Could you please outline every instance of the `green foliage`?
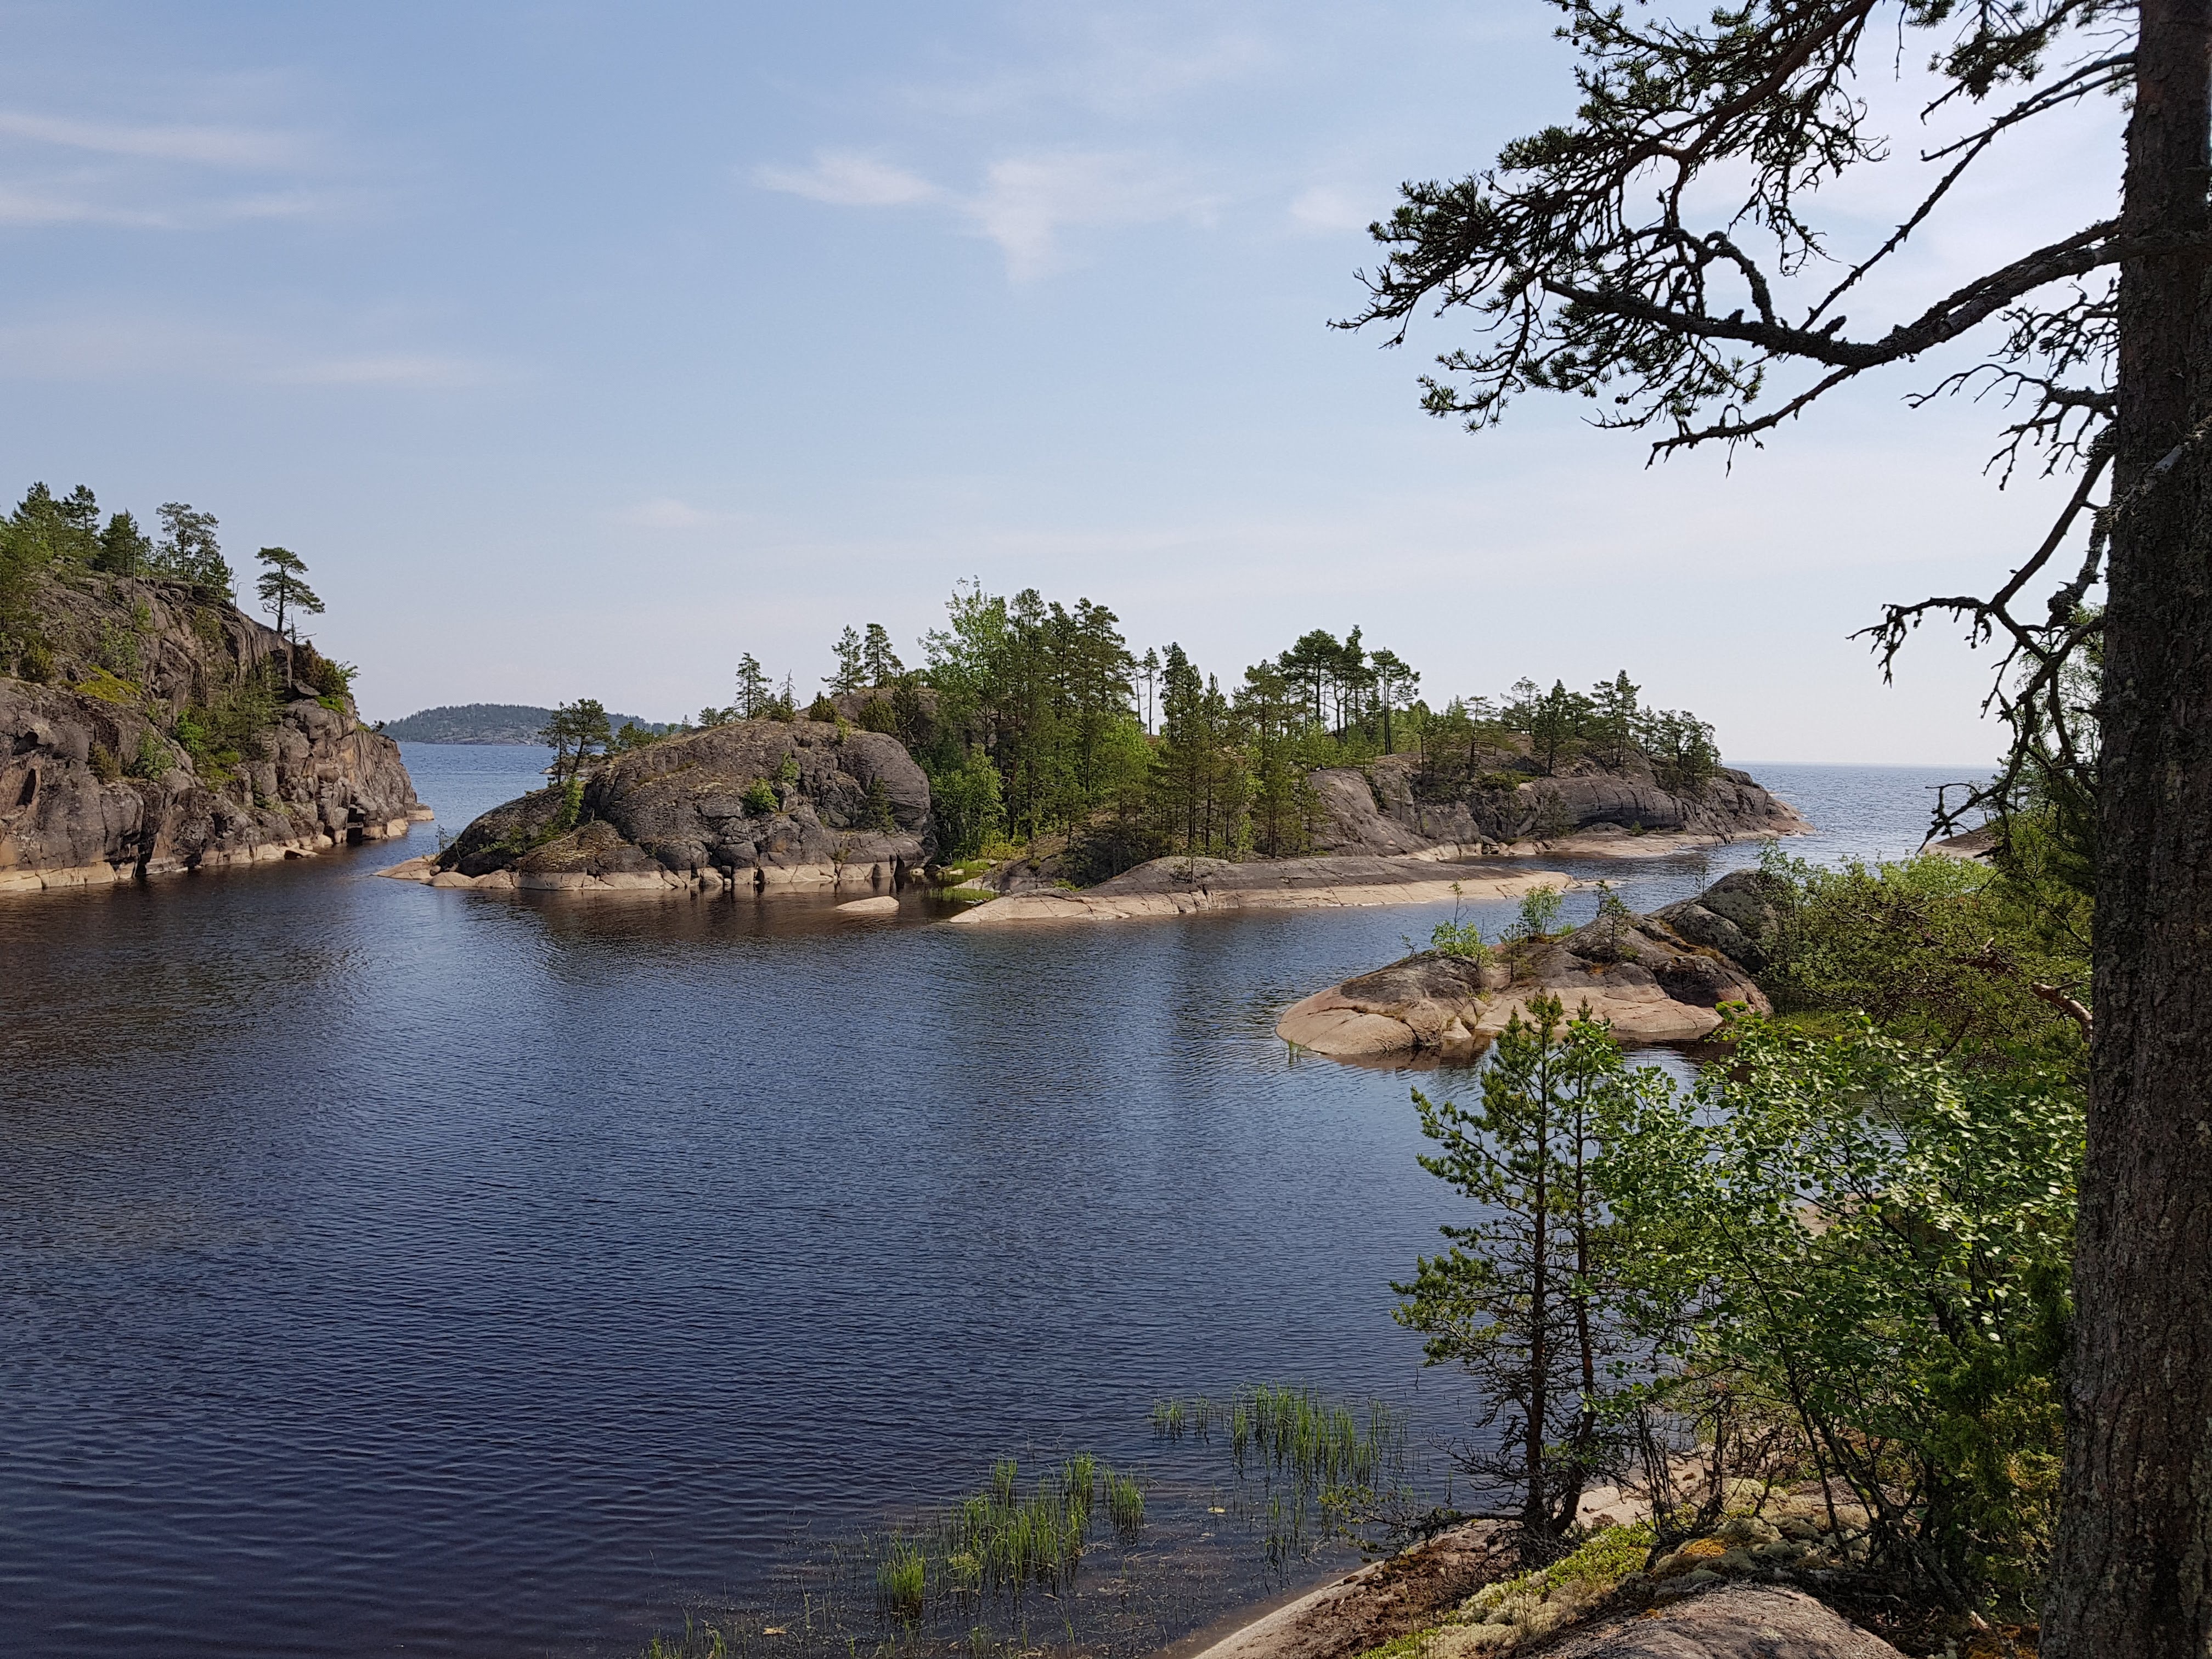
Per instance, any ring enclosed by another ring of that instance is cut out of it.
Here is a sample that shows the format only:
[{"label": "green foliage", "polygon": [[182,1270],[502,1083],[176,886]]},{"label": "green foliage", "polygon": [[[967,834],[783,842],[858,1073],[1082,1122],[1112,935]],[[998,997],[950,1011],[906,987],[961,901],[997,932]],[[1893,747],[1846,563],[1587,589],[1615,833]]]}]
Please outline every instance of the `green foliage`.
[{"label": "green foliage", "polygon": [[89,769],[99,781],[107,783],[118,781],[123,775],[122,764],[114,751],[96,741],[89,746],[88,759]]},{"label": "green foliage", "polygon": [[532,847],[544,844],[574,830],[583,818],[583,783],[580,777],[571,776],[561,786],[561,806],[532,841]]},{"label": "green foliage", "polygon": [[1844,1039],[1809,1038],[1754,1019],[1740,1024],[1732,1063],[1709,1073],[1689,1098],[1657,1087],[1644,1091],[1604,1155],[1598,1176],[1620,1225],[1638,1241],[1618,1266],[1662,1368],[1655,1400],[1688,1385],[1717,1386],[1795,1424],[1817,1470],[1847,1483],[1870,1515],[1879,1547],[1952,1595],[2032,1597],[2055,1516],[2061,1356],[2084,1114],[2081,1087],[2063,1067],[2021,1064],[2000,1071],[1964,1069],[1864,1026]]},{"label": "green foliage", "polygon": [[1331,1539],[1355,1537],[1371,1516],[1406,1498],[1406,1425],[1404,1415],[1379,1400],[1358,1408],[1330,1401],[1311,1388],[1263,1383],[1242,1389],[1227,1400],[1158,1401],[1152,1411],[1154,1436],[1176,1442],[1186,1437],[1224,1443],[1241,1486],[1247,1491],[1237,1507],[1263,1527],[1268,1559],[1279,1565],[1310,1556],[1316,1547]]},{"label": "green foliage", "polygon": [[322,614],[325,606],[304,580],[307,567],[301,556],[283,547],[262,547],[254,556],[264,568],[256,583],[256,592],[273,620],[277,632],[296,641],[298,620],[304,616]]},{"label": "green foliage", "polygon": [[904,665],[895,652],[888,632],[882,624],[872,622],[866,625],[861,652],[860,669],[862,683],[874,687],[893,684],[902,679],[906,673]]},{"label": "green foliage", "polygon": [[1966,860],[1935,856],[1889,864],[1823,869],[1786,857],[1770,845],[1763,865],[1781,915],[1761,981],[1781,1013],[1864,1013],[1888,1034],[1975,1065],[2005,1064],[2015,1056],[2079,1060],[2087,1044],[2080,1025],[2063,1007],[2063,1000],[2088,996],[2088,919],[2086,902],[2059,900],[2020,877]]},{"label": "green foliage", "polygon": [[[956,860],[971,857],[1003,830],[1004,817],[999,772],[980,750],[965,750],[954,765],[931,772],[933,809],[940,855]],[[878,701],[863,706],[863,717],[873,709],[888,707]]]},{"label": "green foliage", "polygon": [[223,558],[215,533],[219,523],[215,517],[181,502],[167,502],[157,511],[164,532],[149,562],[149,574],[169,580],[187,582],[209,595],[228,599],[235,589],[236,575]]},{"label": "green foliage", "polygon": [[1527,940],[1545,939],[1557,930],[1565,908],[1560,889],[1547,884],[1536,886],[1523,894],[1519,902],[1516,921],[1508,928],[1508,939]]},{"label": "green foliage", "polygon": [[157,778],[173,763],[170,752],[155,732],[149,728],[142,731],[129,770],[131,776],[147,780]]},{"label": "green foliage", "polygon": [[596,699],[582,699],[574,703],[559,705],[538,734],[539,740],[556,750],[552,774],[556,783],[575,776],[591,757],[608,752],[613,738],[604,706]]},{"label": "green foliage", "polygon": [[885,833],[896,831],[898,827],[891,798],[880,777],[870,779],[866,792],[864,823],[866,828]]},{"label": "green foliage", "polygon": [[155,558],[155,543],[139,527],[133,515],[125,510],[115,513],[99,537],[99,548],[91,559],[92,568],[113,574],[133,577],[146,573]]},{"label": "green foliage", "polygon": [[993,1596],[1018,1602],[1031,1585],[1061,1590],[1073,1579],[1097,1522],[1103,1517],[1127,1542],[1143,1525],[1142,1487],[1133,1477],[1113,1471],[1091,1455],[1079,1453],[1044,1473],[1026,1494],[1020,1488],[1018,1464],[1010,1459],[995,1463],[988,1486],[908,1527],[863,1543],[863,1556],[872,1562],[877,1604],[882,1613],[912,1624],[935,1607]]},{"label": "green foliage", "polygon": [[744,790],[741,799],[747,812],[755,816],[769,816],[780,810],[781,801],[775,787],[767,779],[754,779]]},{"label": "green foliage", "polygon": [[1151,793],[1156,817],[1175,854],[1234,856],[1243,849],[1251,781],[1246,758],[1244,720],[1211,678],[1202,678],[1178,644],[1168,647],[1163,672],[1161,732],[1153,756]]},{"label": "green foliage", "polygon": [[1673,792],[1695,794],[1705,786],[1719,769],[1719,754],[1711,726],[1686,711],[1651,711],[1641,719],[1638,739],[1653,763],[1656,775],[1662,787]]},{"label": "green foliage", "polygon": [[742,654],[736,671],[736,697],[733,708],[736,719],[751,719],[763,717],[768,712],[772,698],[771,688],[766,674],[758,660],[749,652]]},{"label": "green foliage", "polygon": [[1459,884],[1454,883],[1455,903],[1453,917],[1436,924],[1431,932],[1429,948],[1439,955],[1479,961],[1487,960],[1492,953],[1490,945],[1485,941],[1479,921],[1463,916],[1459,897]]},{"label": "green foliage", "polygon": [[1540,996],[1508,1022],[1482,1074],[1480,1103],[1468,1108],[1413,1092],[1424,1133],[1441,1149],[1420,1163],[1472,1200],[1476,1218],[1441,1229],[1450,1247],[1443,1255],[1420,1260],[1413,1279],[1396,1285],[1399,1322],[1424,1334],[1428,1364],[1456,1364],[1482,1383],[1487,1412],[1480,1426],[1500,1425],[1495,1439],[1461,1461],[1475,1479],[1515,1498],[1525,1554],[1540,1561],[1573,1524],[1583,1487],[1619,1462],[1607,1397],[1619,1389],[1616,1367],[1630,1357],[1618,1277],[1632,1242],[1607,1215],[1596,1170],[1620,1124],[1644,1102],[1671,1098],[1671,1087],[1656,1070],[1630,1073],[1604,1026],[1582,1018],[1570,1023],[1558,999]]}]

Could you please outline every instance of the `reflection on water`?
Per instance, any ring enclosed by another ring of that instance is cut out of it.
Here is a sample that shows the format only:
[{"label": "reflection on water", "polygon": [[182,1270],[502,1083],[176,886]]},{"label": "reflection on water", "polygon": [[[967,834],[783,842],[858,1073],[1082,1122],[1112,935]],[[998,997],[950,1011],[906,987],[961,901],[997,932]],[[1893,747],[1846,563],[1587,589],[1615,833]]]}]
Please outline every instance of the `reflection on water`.
[{"label": "reflection on water", "polygon": [[[0,909],[0,1650],[43,1654],[623,1654],[697,1599],[746,1595],[798,1527],[826,1536],[962,1489],[1004,1450],[1076,1444],[1174,1475],[1147,1432],[1154,1399],[1276,1377],[1412,1401],[1417,1439],[1464,1420],[1455,1381],[1419,1373],[1418,1341],[1391,1324],[1387,1283],[1432,1243],[1449,1196],[1420,1170],[1405,1078],[1287,1058],[1271,1026],[1287,1001],[1390,957],[1449,907],[1272,914],[1011,932],[933,927],[919,900],[894,920],[858,922],[805,901],[599,902],[436,892],[368,874],[431,843],[427,826],[405,842],[119,892],[34,896]],[[1834,835],[1802,851],[1910,847],[1923,806],[1912,774],[1765,770]],[[410,766],[447,830],[533,781],[534,751],[408,748]],[[1690,860],[1602,869],[1638,908],[1696,888]]]}]

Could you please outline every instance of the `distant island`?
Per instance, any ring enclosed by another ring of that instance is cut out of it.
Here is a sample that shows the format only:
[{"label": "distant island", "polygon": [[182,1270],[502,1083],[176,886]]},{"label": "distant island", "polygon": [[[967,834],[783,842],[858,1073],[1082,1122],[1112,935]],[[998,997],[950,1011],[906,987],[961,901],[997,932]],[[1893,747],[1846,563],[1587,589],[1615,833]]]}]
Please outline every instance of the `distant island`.
[{"label": "distant island", "polygon": [[[556,713],[550,708],[492,703],[473,703],[465,705],[434,707],[382,725],[383,734],[402,741],[460,744],[534,744],[540,741],[538,734]],[[610,724],[617,731],[626,723],[653,735],[665,734],[672,726],[620,714],[609,714]]]}]

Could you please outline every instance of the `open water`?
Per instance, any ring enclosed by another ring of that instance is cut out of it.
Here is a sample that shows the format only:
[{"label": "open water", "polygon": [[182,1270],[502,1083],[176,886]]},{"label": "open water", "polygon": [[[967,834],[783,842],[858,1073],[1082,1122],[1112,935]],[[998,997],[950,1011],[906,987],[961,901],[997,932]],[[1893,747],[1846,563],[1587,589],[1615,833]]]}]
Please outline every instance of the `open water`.
[{"label": "open water", "polygon": [[[1008,932],[933,927],[919,903],[893,921],[846,921],[807,901],[520,901],[368,878],[432,842],[427,825],[404,843],[106,893],[43,895],[0,906],[0,1653],[19,1656],[628,1655],[694,1610],[759,1595],[794,1533],[833,1539],[974,1486],[995,1455],[1073,1446],[1172,1474],[1146,1421],[1155,1398],[1273,1378],[1407,1401],[1428,1439],[1465,1431],[1474,1405],[1390,1320],[1390,1291],[1451,1212],[1450,1195],[1421,1170],[1407,1076],[1288,1058],[1271,1024],[1288,1001],[1396,955],[1449,907],[1252,915]],[[1824,830],[1791,850],[1820,859],[1909,853],[1947,769],[1753,767]],[[535,782],[542,750],[407,745],[417,787],[448,830]],[[1742,846],[1698,859],[1587,867],[1648,909],[1755,855]],[[1217,1614],[1259,1581],[1231,1573],[1159,1616],[1164,1636]]]}]

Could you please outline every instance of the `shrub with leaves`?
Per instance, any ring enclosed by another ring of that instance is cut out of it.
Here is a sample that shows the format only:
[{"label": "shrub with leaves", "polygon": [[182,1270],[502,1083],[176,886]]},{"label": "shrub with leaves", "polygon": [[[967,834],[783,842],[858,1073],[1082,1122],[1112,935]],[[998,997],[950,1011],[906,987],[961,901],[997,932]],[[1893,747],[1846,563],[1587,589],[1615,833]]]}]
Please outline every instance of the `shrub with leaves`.
[{"label": "shrub with leaves", "polygon": [[1967,1069],[1864,1025],[1844,1037],[1810,1036],[1753,1019],[1737,1026],[1735,1055],[1690,1094],[1647,1088],[1609,1137],[1595,1174],[1615,1223],[1636,1244],[1618,1257],[1621,1285],[1662,1380],[1641,1385],[1644,1404],[1662,1407],[1679,1392],[1721,1388],[1796,1425],[1811,1474],[1845,1483],[1869,1514],[1876,1548],[1962,1604],[1993,1595],[2032,1605],[2054,1522],[2061,1415],[2058,1381],[2084,1117],[2080,1085],[2065,1066]]}]

